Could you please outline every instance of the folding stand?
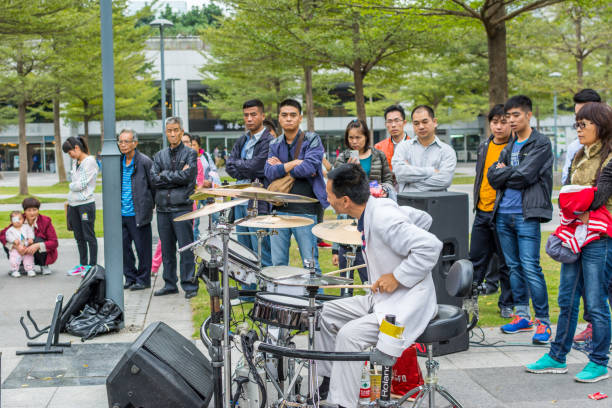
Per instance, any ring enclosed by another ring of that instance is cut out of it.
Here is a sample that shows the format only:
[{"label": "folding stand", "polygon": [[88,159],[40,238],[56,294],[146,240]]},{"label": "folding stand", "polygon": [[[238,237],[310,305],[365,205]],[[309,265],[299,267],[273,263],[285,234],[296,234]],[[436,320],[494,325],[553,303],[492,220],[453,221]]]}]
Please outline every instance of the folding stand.
[{"label": "folding stand", "polygon": [[63,301],[63,295],[58,294],[56,300],[51,325],[40,330],[31,316],[30,311],[25,312],[32,323],[38,334],[31,336],[26,326],[25,327],[23,315],[20,319],[20,322],[25,331],[27,339],[34,339],[48,332],[48,334],[46,342],[28,342],[27,347],[45,347],[42,349],[17,351],[15,355],[36,354],[59,354],[63,353],[63,349],[54,347],[70,347],[71,343],[59,343],[60,323],[60,317]]}]

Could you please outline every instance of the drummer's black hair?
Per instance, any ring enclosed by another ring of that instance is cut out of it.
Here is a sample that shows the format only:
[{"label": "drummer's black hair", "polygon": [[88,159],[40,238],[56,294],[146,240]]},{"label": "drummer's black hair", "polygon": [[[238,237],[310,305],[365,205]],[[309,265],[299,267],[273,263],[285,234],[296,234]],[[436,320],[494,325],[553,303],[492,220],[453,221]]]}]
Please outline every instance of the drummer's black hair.
[{"label": "drummer's black hair", "polygon": [[332,180],[332,192],[339,198],[345,196],[349,197],[355,204],[365,204],[370,196],[369,180],[365,172],[362,168],[360,164],[348,163],[335,168],[327,174],[328,180]]}]

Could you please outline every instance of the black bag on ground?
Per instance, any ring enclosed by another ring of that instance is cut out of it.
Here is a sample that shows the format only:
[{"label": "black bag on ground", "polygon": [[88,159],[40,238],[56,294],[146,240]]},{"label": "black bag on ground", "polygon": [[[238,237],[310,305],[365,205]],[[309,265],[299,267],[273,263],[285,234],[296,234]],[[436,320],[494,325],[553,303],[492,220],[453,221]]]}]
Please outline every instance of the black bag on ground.
[{"label": "black bag on ground", "polygon": [[81,342],[101,334],[119,330],[123,319],[123,313],[117,304],[112,299],[106,299],[105,303],[100,306],[94,305],[86,305],[80,315],[72,318],[67,324],[66,331],[70,334],[81,337]]},{"label": "black bag on ground", "polygon": [[97,306],[104,304],[106,296],[105,287],[105,269],[99,265],[95,265],[86,273],[76,291],[63,308],[60,318],[60,330],[65,333],[67,325],[71,318],[79,315],[86,305]]}]

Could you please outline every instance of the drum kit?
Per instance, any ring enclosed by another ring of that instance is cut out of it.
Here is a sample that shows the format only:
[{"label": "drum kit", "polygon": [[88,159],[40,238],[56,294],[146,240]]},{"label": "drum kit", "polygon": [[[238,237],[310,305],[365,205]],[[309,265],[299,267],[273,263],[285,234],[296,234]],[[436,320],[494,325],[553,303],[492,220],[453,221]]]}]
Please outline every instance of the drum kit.
[{"label": "drum kit", "polygon": [[[271,383],[278,395],[268,406],[280,407],[287,406],[303,407],[317,405],[316,367],[313,359],[291,357],[290,350],[296,351],[293,339],[296,334],[307,332],[309,353],[322,353],[315,351],[315,332],[322,304],[319,298],[323,288],[366,288],[370,285],[353,285],[352,279],[332,275],[365,266],[361,265],[353,267],[354,253],[361,244],[361,236],[353,220],[337,220],[324,222],[313,227],[313,234],[321,238],[351,247],[352,251],[347,254],[348,268],[320,275],[316,273],[314,260],[304,260],[305,267],[275,266],[261,268],[261,244],[263,237],[276,234],[278,229],[310,226],[314,221],[305,217],[281,215],[257,215],[257,201],[275,203],[314,203],[316,199],[297,195],[269,191],[256,184],[198,190],[191,198],[195,200],[207,200],[208,204],[197,210],[178,217],[174,221],[189,220],[209,215],[208,230],[194,242],[178,250],[192,250],[196,256],[197,264],[194,280],[200,278],[206,283],[210,298],[211,313],[200,329],[202,340],[208,349],[213,369],[214,408],[236,406],[241,397],[250,408],[266,406],[266,382]],[[251,322],[232,323],[231,299],[240,296],[253,297],[253,306],[247,317]],[[253,228],[258,239],[258,254],[231,237],[233,227],[238,225]],[[232,373],[231,354],[232,342],[239,334],[244,358]],[[246,217],[230,222],[225,212],[233,207],[250,201]],[[258,283],[265,291],[238,290],[230,286],[230,279],[243,284]],[[308,368],[308,391],[306,396],[300,394],[301,368]],[[280,347],[281,352],[273,353],[260,352],[266,347],[259,346],[259,354],[255,355],[259,337],[271,347]],[[217,203],[215,197],[230,197],[232,201]],[[217,223],[213,224],[211,215],[221,213]],[[362,360],[367,360],[368,353],[357,353]],[[232,383],[237,386],[232,394]],[[253,325],[259,332],[252,330]]]}]

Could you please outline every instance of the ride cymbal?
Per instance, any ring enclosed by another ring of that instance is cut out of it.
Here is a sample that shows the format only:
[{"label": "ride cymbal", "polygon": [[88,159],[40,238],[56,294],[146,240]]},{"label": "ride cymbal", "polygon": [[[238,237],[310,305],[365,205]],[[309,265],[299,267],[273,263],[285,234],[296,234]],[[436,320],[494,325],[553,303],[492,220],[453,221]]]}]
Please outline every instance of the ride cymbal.
[{"label": "ride cymbal", "polygon": [[253,199],[270,202],[279,203],[310,203],[317,202],[318,199],[294,194],[274,192],[260,187],[248,187],[243,189],[202,189],[190,197],[192,200],[200,200],[210,196],[215,196],[239,198]]},{"label": "ride cymbal", "polygon": [[240,223],[239,225],[245,227],[272,229],[287,228],[295,228],[310,225],[314,223],[313,220],[305,217],[282,215],[263,215],[252,218]]},{"label": "ride cymbal", "polygon": [[332,220],[317,224],[312,229],[312,233],[319,238],[329,241],[345,245],[350,245],[361,246],[362,244],[361,234],[357,229],[357,224],[356,220],[350,219],[343,220]]}]

